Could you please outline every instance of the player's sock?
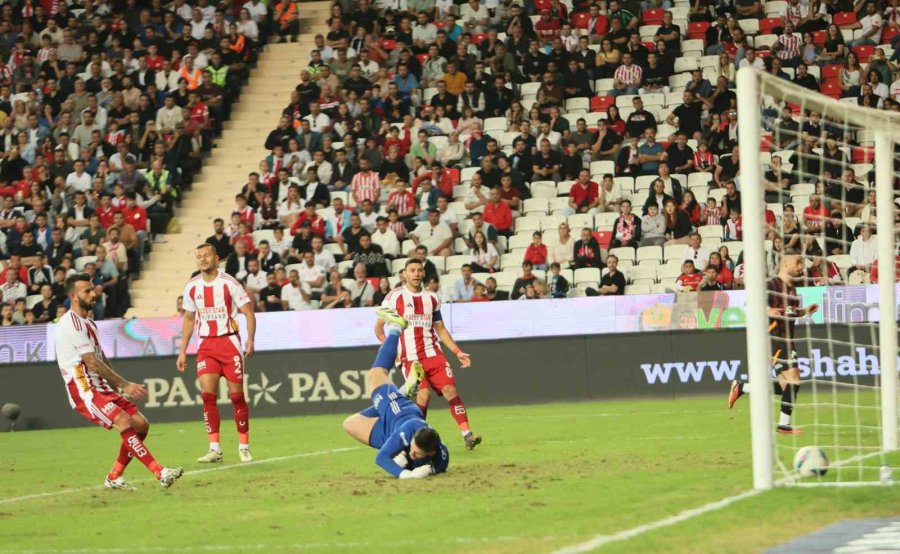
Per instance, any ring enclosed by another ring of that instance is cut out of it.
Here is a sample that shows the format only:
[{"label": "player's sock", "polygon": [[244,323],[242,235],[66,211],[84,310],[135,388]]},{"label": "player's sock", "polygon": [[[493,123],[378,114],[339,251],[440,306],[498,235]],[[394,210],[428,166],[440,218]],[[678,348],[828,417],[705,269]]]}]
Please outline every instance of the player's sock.
[{"label": "player's sock", "polygon": [[399,326],[389,324],[385,326],[386,332],[385,340],[380,347],[372,366],[374,368],[382,368],[388,370],[393,367],[396,358],[400,334],[401,330]]},{"label": "player's sock", "polygon": [[249,409],[243,392],[237,392],[229,395],[234,408],[234,416],[239,438],[239,445],[244,448],[249,447]]},{"label": "player's sock", "polygon": [[741,383],[741,392],[744,394],[749,394],[751,389],[749,383]]},{"label": "player's sock", "polygon": [[[124,473],[125,469],[133,458],[128,448],[127,448],[124,443],[120,446],[120,450],[117,459],[108,475],[109,480],[114,480],[121,476]],[[141,440],[145,440],[149,432],[144,432],[142,433],[137,433]]]},{"label": "player's sock", "polygon": [[452,416],[456,422],[464,436],[471,432],[469,425],[466,409],[459,395],[458,395],[448,400],[450,411]]},{"label": "player's sock", "polygon": [[799,385],[792,384],[788,384],[784,389],[782,394],[781,409],[779,425],[790,425],[793,410],[799,390]]},{"label": "player's sock", "polygon": [[428,404],[425,405],[417,403],[417,406],[421,411],[423,415],[423,419],[427,419]]},{"label": "player's sock", "polygon": [[217,404],[218,395],[214,393],[202,393],[201,397],[203,404],[203,409],[204,421],[208,435],[210,444],[210,449],[218,451],[222,451],[219,445],[220,416]]},{"label": "player's sock", "polygon": [[773,382],[773,389],[774,393],[776,396],[780,396],[783,394],[784,390],[778,381]]},{"label": "player's sock", "polygon": [[123,441],[123,445],[127,447],[132,456],[140,460],[158,479],[163,467],[154,458],[150,453],[140,436],[132,429],[125,429],[121,434]]}]

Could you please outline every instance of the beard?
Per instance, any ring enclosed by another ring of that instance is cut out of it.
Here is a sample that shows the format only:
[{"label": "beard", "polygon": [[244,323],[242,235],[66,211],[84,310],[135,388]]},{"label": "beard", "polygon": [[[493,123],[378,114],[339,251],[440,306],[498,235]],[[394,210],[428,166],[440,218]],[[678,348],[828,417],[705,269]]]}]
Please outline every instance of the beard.
[{"label": "beard", "polygon": [[79,306],[82,310],[87,311],[92,311],[96,303],[96,297],[92,300],[86,301],[79,297],[77,298]]}]

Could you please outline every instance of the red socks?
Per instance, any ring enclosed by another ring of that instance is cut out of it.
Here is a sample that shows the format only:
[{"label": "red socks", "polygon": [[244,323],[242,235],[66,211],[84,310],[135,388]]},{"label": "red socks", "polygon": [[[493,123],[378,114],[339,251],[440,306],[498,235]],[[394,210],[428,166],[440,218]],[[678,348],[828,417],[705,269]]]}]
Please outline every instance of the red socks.
[{"label": "red socks", "polygon": [[201,397],[203,404],[203,409],[204,421],[209,438],[210,443],[219,443],[220,417],[219,411],[217,405],[217,395],[213,393],[202,393]]},{"label": "red socks", "polygon": [[[109,480],[114,480],[121,476],[133,457],[129,449],[123,441],[117,459],[108,475]],[[137,434],[144,441],[147,435],[145,434]]]},{"label": "red socks", "polygon": [[466,409],[459,395],[458,395],[448,400],[450,411],[452,416],[463,433],[466,433],[470,431]]},{"label": "red socks", "polygon": [[140,436],[132,429],[125,429],[121,434],[123,441],[123,445],[131,455],[139,460],[158,478],[160,473],[163,468],[154,458],[150,453]]},{"label": "red socks", "polygon": [[245,396],[242,392],[229,394],[234,408],[234,416],[239,438],[239,445],[249,445],[249,411]]}]

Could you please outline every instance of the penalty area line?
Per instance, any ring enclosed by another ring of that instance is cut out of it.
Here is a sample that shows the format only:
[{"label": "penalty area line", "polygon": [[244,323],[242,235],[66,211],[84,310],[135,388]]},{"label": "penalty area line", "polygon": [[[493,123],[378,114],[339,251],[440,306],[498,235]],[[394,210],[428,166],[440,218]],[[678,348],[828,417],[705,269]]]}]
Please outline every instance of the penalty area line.
[{"label": "penalty area line", "polygon": [[[362,447],[345,447],[341,448],[309,452],[305,452],[289,455],[261,459],[243,463],[238,463],[194,470],[185,470],[183,478],[214,472],[223,471],[303,458],[341,453],[360,449]],[[94,491],[103,489],[102,485],[60,490],[0,499],[0,505],[6,505],[31,500],[61,496],[77,493]],[[156,480],[151,478],[131,480],[131,483],[152,482]]]}]

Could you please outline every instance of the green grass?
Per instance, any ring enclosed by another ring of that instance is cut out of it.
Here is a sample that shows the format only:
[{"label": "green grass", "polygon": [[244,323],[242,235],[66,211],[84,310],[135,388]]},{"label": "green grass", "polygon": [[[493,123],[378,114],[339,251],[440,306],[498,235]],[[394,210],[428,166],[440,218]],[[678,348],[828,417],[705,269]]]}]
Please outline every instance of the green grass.
[{"label": "green grass", "polygon": [[[252,420],[252,444],[257,460],[344,448],[338,451],[191,475],[200,466],[192,461],[206,450],[201,422],[153,425],[148,445],[163,464],[183,464],[188,474],[169,491],[160,491],[143,467],[134,462],[126,474],[141,488],[132,493],[106,492],[97,487],[117,452],[116,435],[95,428],[0,434],[0,552],[109,549],[158,551],[283,552],[289,551],[370,552],[391,545],[405,550],[426,546],[428,552],[547,552],[603,534],[612,534],[748,490],[751,484],[749,426],[746,401],[729,413],[719,397],[666,401],[624,401],[469,409],[475,428],[486,437],[482,447],[466,453],[448,411],[437,403],[428,414],[452,449],[449,474],[416,482],[389,479],[373,464],[374,452],[344,436],[337,416]],[[867,487],[856,489],[782,489],[763,494],[689,521],[604,547],[602,552],[757,552],[841,519],[900,514],[900,489]],[[225,467],[235,464],[234,433],[227,406],[223,412],[223,439],[228,444]],[[3,498],[94,486],[78,493],[42,497],[4,504]]]}]

